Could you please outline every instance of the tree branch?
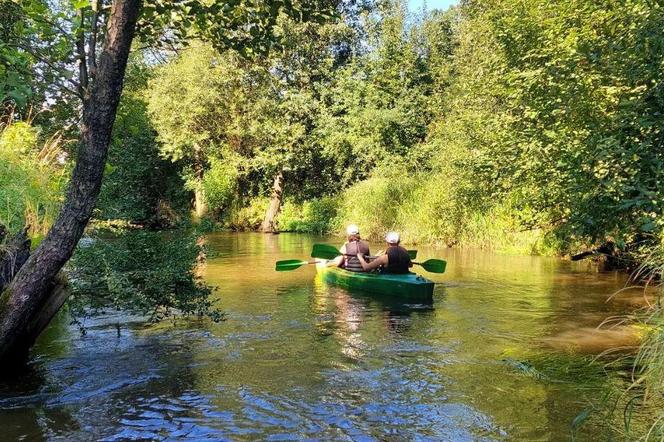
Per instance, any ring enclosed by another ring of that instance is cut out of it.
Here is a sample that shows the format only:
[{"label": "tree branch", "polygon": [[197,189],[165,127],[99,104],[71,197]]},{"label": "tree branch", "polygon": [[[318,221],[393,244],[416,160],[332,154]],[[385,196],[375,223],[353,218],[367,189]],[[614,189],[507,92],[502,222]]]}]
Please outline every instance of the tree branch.
[{"label": "tree branch", "polygon": [[[44,64],[56,72],[60,73],[60,76],[65,77],[64,72],[68,70],[63,67],[57,65],[52,62],[40,54],[31,47],[19,44],[16,44],[11,47],[19,48],[27,52],[39,62]],[[75,80],[67,78],[66,81],[70,83],[75,90],[72,89],[63,84],[59,84],[60,87],[73,94],[80,97],[82,100],[83,96],[79,92],[81,87],[80,83]]]},{"label": "tree branch", "polygon": [[101,5],[101,0],[93,0],[92,5],[93,14],[92,18],[91,29],[91,34],[89,44],[89,72],[92,79],[94,80],[97,70],[96,48],[97,44],[97,37],[99,29],[99,16]]},{"label": "tree branch", "polygon": [[79,93],[85,102],[86,98],[88,87],[88,74],[85,45],[85,35],[84,31],[85,21],[85,15],[83,9],[80,9],[76,12],[79,19],[79,28],[76,33],[76,50],[78,58],[79,68]]}]

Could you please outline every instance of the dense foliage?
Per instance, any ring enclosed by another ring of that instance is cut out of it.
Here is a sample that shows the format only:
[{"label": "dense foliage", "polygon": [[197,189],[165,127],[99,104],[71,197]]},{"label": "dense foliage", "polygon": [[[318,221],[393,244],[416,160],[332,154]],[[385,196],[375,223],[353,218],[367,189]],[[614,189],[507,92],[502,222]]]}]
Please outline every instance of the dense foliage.
[{"label": "dense foliage", "polygon": [[117,116],[104,179],[95,217],[104,220],[121,220],[152,227],[163,227],[175,225],[186,219],[188,212],[188,196],[179,174],[181,167],[179,163],[174,163],[161,157],[156,139],[157,135],[149,118],[143,92],[150,74],[149,68],[135,60],[127,74],[125,89]]},{"label": "dense foliage", "polygon": [[[448,150],[450,145],[461,147],[460,167],[470,172],[477,184],[473,188],[483,201],[512,204],[514,215],[524,227],[542,228],[561,238],[568,244],[578,241],[592,244],[612,239],[619,243],[631,243],[661,229],[662,175],[664,171],[660,112],[662,108],[661,69],[664,48],[656,31],[664,21],[661,9],[646,2],[560,2],[544,4],[510,1],[470,2],[463,11],[466,28],[462,28],[455,64],[468,64],[468,58],[484,51],[485,57],[475,58],[471,72],[458,71],[448,97],[463,103],[480,103],[483,109],[469,114],[467,107],[449,106],[452,114],[439,120],[433,141],[442,140],[441,150]],[[472,82],[480,80],[483,88]],[[476,117],[483,114],[480,125]],[[461,124],[463,133],[455,131]]]},{"label": "dense foliage", "polygon": [[112,234],[100,232],[82,243],[70,264],[71,283],[75,292],[68,304],[77,317],[112,310],[122,310],[150,316],[151,320],[159,320],[177,313],[188,315],[207,316],[219,321],[223,316],[214,306],[209,296],[213,288],[205,284],[196,272],[196,267],[199,260],[204,258],[204,251],[195,233],[189,234],[167,235],[163,233],[138,230]]},{"label": "dense foliage", "polygon": [[[401,229],[406,240],[505,248],[536,253],[566,253],[611,242],[626,252],[647,244],[656,245],[662,230],[662,59],[662,7],[646,1],[565,1],[545,4],[534,0],[471,0],[446,12],[436,11],[414,16],[399,1],[337,3],[336,20],[300,22],[290,13],[277,14],[261,25],[271,30],[269,54],[259,43],[252,51],[238,50],[260,40],[259,28],[237,37],[244,45],[220,41],[211,20],[220,10],[196,2],[187,20],[178,6],[157,3],[145,11],[139,36],[161,50],[135,53],[117,124],[97,216],[160,226],[165,218],[186,220],[187,205],[225,227],[257,229],[276,176],[283,176],[282,214],[276,221],[282,230],[335,231],[350,221],[362,223],[366,234],[376,237],[389,229]],[[52,60],[54,79],[66,85],[69,79],[55,74],[66,69],[73,53],[57,29],[47,33],[48,22],[77,24],[76,7],[89,12],[87,3],[68,8],[47,8],[38,1],[13,3],[2,12],[5,102],[21,107],[42,97],[64,97],[66,87],[57,94],[38,87],[46,72],[43,60]],[[40,116],[41,142],[54,132],[53,119],[70,122],[50,107],[48,119]],[[42,37],[32,52],[19,49]],[[27,75],[30,66],[38,66],[39,79]],[[174,29],[173,38],[162,39],[162,29]],[[161,19],[148,25],[149,14]]]},{"label": "dense foliage", "polygon": [[[283,212],[276,222],[285,230],[338,231],[346,222],[361,222],[372,237],[392,228],[401,230],[407,240],[506,248],[536,253],[571,252],[611,241],[624,250],[634,250],[641,243],[657,244],[662,227],[662,38],[662,7],[645,1],[560,2],[545,4],[534,0],[473,0],[455,9],[412,16],[400,2],[340,3],[335,21],[301,23],[284,14],[271,23],[279,50],[267,53],[258,47],[251,58],[230,44],[203,42],[215,29],[193,21],[168,42],[156,38],[185,12],[175,8],[167,22],[141,25],[141,37],[168,51],[135,53],[119,116],[97,216],[160,226],[166,219],[185,219],[187,199],[202,213],[230,228],[258,228],[275,175],[284,175]],[[39,86],[51,71],[53,83],[69,84],[61,74],[71,57],[58,30],[48,32],[48,21],[76,24],[76,14],[66,8],[51,10],[36,2],[13,3],[3,11],[4,101],[22,109],[46,96],[65,97],[67,89],[49,92]],[[37,116],[42,142],[59,128],[50,123],[59,119],[71,131],[70,121],[53,108]],[[41,41],[32,52],[22,49],[40,35]],[[54,70],[43,69],[44,60],[52,60]]]}]

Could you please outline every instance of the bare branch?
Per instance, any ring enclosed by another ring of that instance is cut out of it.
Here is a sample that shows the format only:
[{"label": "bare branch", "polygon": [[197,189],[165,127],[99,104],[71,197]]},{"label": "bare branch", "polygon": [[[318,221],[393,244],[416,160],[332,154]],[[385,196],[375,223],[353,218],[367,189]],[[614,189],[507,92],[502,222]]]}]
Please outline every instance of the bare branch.
[{"label": "bare branch", "polygon": [[[38,61],[44,64],[54,71],[58,72],[63,77],[67,77],[63,73],[68,70],[61,66],[56,65],[48,59],[43,56],[36,51],[32,47],[19,44],[15,44],[17,45],[12,45],[12,47],[20,48],[28,53]],[[59,86],[63,89],[83,99],[83,97],[79,92],[81,88],[80,83],[72,79],[67,78],[66,80],[75,90],[72,89],[65,85],[66,84],[59,83]]]},{"label": "bare branch", "polygon": [[89,70],[91,78],[94,80],[96,75],[97,67],[96,51],[97,43],[97,38],[99,30],[99,17],[101,6],[101,0],[93,0],[92,5],[93,13],[91,27],[91,34],[89,44]]},{"label": "bare branch", "polygon": [[85,101],[88,87],[88,73],[86,56],[84,27],[85,23],[85,15],[83,9],[80,9],[76,12],[79,19],[79,28],[76,34],[76,51],[78,56],[79,78],[79,92]]}]

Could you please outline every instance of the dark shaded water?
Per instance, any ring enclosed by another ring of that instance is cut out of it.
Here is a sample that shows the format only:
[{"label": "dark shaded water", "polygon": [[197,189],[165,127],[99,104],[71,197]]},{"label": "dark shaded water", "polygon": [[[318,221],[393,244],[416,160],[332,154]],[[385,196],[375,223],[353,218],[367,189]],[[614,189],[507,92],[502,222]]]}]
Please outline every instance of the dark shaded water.
[{"label": "dark shaded water", "polygon": [[[397,301],[347,292],[320,282],[311,267],[283,273],[273,272],[274,261],[307,256],[316,238],[301,235],[217,234],[209,236],[210,248],[219,254],[205,265],[206,280],[219,287],[220,303],[229,320],[220,324],[194,321],[145,326],[138,318],[111,316],[88,321],[84,337],[63,316],[50,328],[33,353],[30,372],[13,382],[0,384],[0,425],[5,439],[123,440],[127,439],[292,440],[307,438],[346,440],[564,440],[571,437],[571,422],[583,409],[598,402],[610,384],[621,384],[619,373],[606,377],[601,363],[589,364],[592,355],[615,346],[634,344],[634,336],[623,329],[598,331],[595,327],[607,316],[624,313],[638,304],[640,292],[628,292],[606,303],[607,296],[625,284],[621,274],[594,274],[589,268],[549,258],[505,256],[474,251],[420,249],[419,258],[442,257],[449,261],[446,275],[427,275],[438,282],[433,306],[403,305]],[[593,418],[581,428],[581,436],[597,435],[603,422]]]}]

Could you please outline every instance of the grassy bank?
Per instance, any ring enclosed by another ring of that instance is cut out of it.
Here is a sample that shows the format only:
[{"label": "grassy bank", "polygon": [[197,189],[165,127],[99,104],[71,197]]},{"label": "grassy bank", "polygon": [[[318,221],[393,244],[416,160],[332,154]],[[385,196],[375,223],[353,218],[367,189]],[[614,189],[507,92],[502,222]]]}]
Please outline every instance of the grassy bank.
[{"label": "grassy bank", "polygon": [[626,394],[631,398],[630,407],[625,409],[625,414],[629,415],[640,408],[644,408],[652,411],[651,426],[649,432],[643,439],[648,440],[664,440],[664,309],[661,304],[661,298],[664,292],[664,235],[662,235],[658,246],[643,251],[642,264],[633,277],[649,286],[657,286],[657,298],[643,311],[635,313],[637,324],[648,331],[634,360],[632,376],[633,382]]},{"label": "grassy bank", "polygon": [[[345,226],[351,223],[359,224],[364,238],[379,242],[387,231],[395,230],[400,232],[405,243],[412,244],[432,244],[440,246],[455,246],[479,248],[515,254],[554,255],[565,250],[562,243],[556,241],[555,237],[542,229],[524,229],[519,222],[518,209],[506,203],[493,206],[484,211],[469,208],[452,189],[454,183],[446,183],[444,177],[437,175],[414,175],[397,179],[389,176],[376,176],[360,182],[335,196],[316,198],[303,202],[286,200],[277,219],[278,230],[285,232],[343,235]],[[217,224],[218,228],[243,231],[259,229],[268,203],[268,198],[253,198],[244,206],[236,206],[223,213]]]},{"label": "grassy bank", "polygon": [[66,167],[61,164],[64,141],[60,135],[44,137],[38,128],[32,126],[27,122],[14,122],[10,120],[0,125],[0,223],[13,232],[26,228],[32,237],[40,237],[46,234],[59,209],[67,172]]}]

